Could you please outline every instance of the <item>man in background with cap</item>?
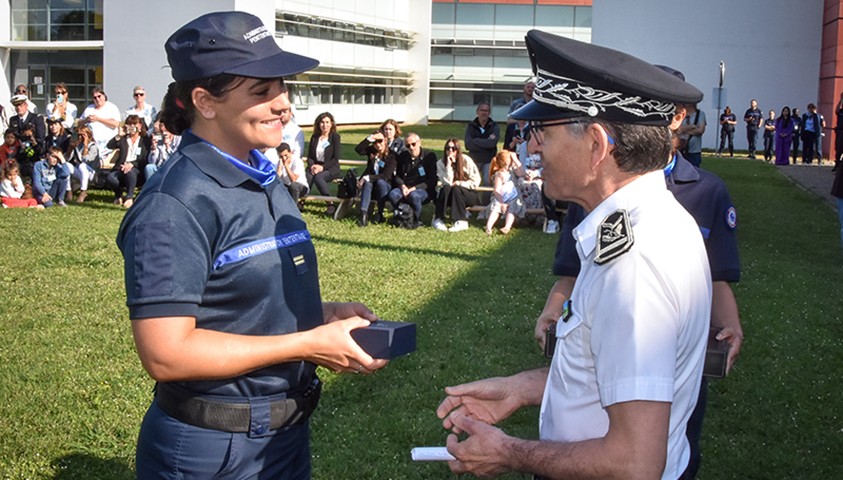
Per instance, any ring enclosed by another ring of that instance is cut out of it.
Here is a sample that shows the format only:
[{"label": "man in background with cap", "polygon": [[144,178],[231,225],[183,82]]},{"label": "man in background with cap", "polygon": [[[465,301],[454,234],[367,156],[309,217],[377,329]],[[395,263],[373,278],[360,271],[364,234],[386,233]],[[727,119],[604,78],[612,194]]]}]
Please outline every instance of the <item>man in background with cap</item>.
[{"label": "man in background with cap", "polygon": [[18,136],[27,124],[31,124],[34,128],[34,140],[37,146],[38,151],[43,152],[46,135],[46,125],[43,117],[33,112],[29,108],[28,97],[24,94],[16,94],[10,99],[16,114],[9,118],[9,128],[13,129]]},{"label": "man in background with cap", "polygon": [[[680,478],[688,463],[689,449],[684,427],[694,407],[701,378],[711,300],[711,282],[704,244],[693,219],[666,189],[662,170],[670,160],[671,139],[668,127],[676,104],[697,103],[703,96],[697,89],[645,62],[622,53],[533,30],[528,33],[527,44],[538,81],[533,101],[512,114],[514,118],[531,120],[534,133],[529,146],[543,156],[546,192],[551,198],[573,200],[591,212],[574,230],[582,270],[556,329],[556,344],[551,367],[445,388],[448,396],[436,410],[446,428],[469,435],[462,443],[452,434],[446,443],[455,460],[449,463],[453,472],[492,476],[510,470],[534,473],[537,478]],[[541,405],[540,441],[512,438],[492,426],[526,405]]]}]

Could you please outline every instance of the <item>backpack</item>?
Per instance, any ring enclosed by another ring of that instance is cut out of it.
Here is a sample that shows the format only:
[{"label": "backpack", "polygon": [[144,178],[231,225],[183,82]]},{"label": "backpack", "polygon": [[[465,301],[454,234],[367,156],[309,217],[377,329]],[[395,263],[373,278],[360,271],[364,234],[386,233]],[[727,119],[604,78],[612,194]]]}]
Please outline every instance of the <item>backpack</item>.
[{"label": "backpack", "polygon": [[390,224],[398,228],[413,229],[417,228],[419,226],[415,218],[415,214],[411,206],[405,203],[401,203],[390,220]]},{"label": "backpack", "polygon": [[354,198],[358,195],[358,182],[356,174],[353,169],[349,169],[338,185],[337,192],[337,197],[345,199]]}]

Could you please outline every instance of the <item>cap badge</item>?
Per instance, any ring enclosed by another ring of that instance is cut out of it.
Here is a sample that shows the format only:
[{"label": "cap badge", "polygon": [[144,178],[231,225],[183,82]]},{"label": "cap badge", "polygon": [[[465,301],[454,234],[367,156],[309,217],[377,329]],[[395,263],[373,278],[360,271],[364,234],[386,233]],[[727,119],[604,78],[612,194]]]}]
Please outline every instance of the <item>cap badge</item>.
[{"label": "cap badge", "polygon": [[603,265],[620,256],[630,250],[634,242],[629,216],[627,210],[619,209],[607,216],[598,228],[598,240],[594,262],[598,265]]},{"label": "cap badge", "polygon": [[643,119],[658,119],[664,121],[670,121],[675,111],[675,105],[671,102],[664,102],[652,99],[644,99],[639,96],[603,90],[582,83],[574,79],[555,75],[545,70],[537,68],[537,78],[534,97],[537,101],[564,109],[585,113],[592,117],[611,109],[616,109]]}]

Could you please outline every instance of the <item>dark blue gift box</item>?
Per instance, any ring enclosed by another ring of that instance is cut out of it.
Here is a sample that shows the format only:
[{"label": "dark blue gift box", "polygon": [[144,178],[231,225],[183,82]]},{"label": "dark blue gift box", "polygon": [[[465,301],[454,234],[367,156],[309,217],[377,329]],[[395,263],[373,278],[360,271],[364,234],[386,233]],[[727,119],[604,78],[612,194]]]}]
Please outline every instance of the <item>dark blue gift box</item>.
[{"label": "dark blue gift box", "polygon": [[416,323],[382,321],[380,320],[372,323],[367,327],[351,330],[351,337],[372,357],[378,359],[392,359],[416,351]]}]

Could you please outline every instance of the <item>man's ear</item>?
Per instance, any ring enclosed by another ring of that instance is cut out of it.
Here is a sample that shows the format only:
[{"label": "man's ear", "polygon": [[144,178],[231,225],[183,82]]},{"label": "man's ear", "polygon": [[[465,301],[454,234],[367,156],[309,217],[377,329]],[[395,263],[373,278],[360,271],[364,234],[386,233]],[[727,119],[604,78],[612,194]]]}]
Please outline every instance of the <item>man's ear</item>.
[{"label": "man's ear", "polygon": [[205,88],[197,87],[191,91],[191,98],[197,113],[206,120],[210,120],[216,117],[217,100]]},{"label": "man's ear", "polygon": [[676,131],[680,126],[684,120],[687,111],[683,108],[677,108],[669,127],[670,131]]},{"label": "man's ear", "polygon": [[610,137],[606,129],[600,123],[590,123],[587,128],[586,137],[590,142],[591,160],[592,168],[596,169],[600,163],[607,159],[611,158],[610,152],[612,147],[609,139]]}]

